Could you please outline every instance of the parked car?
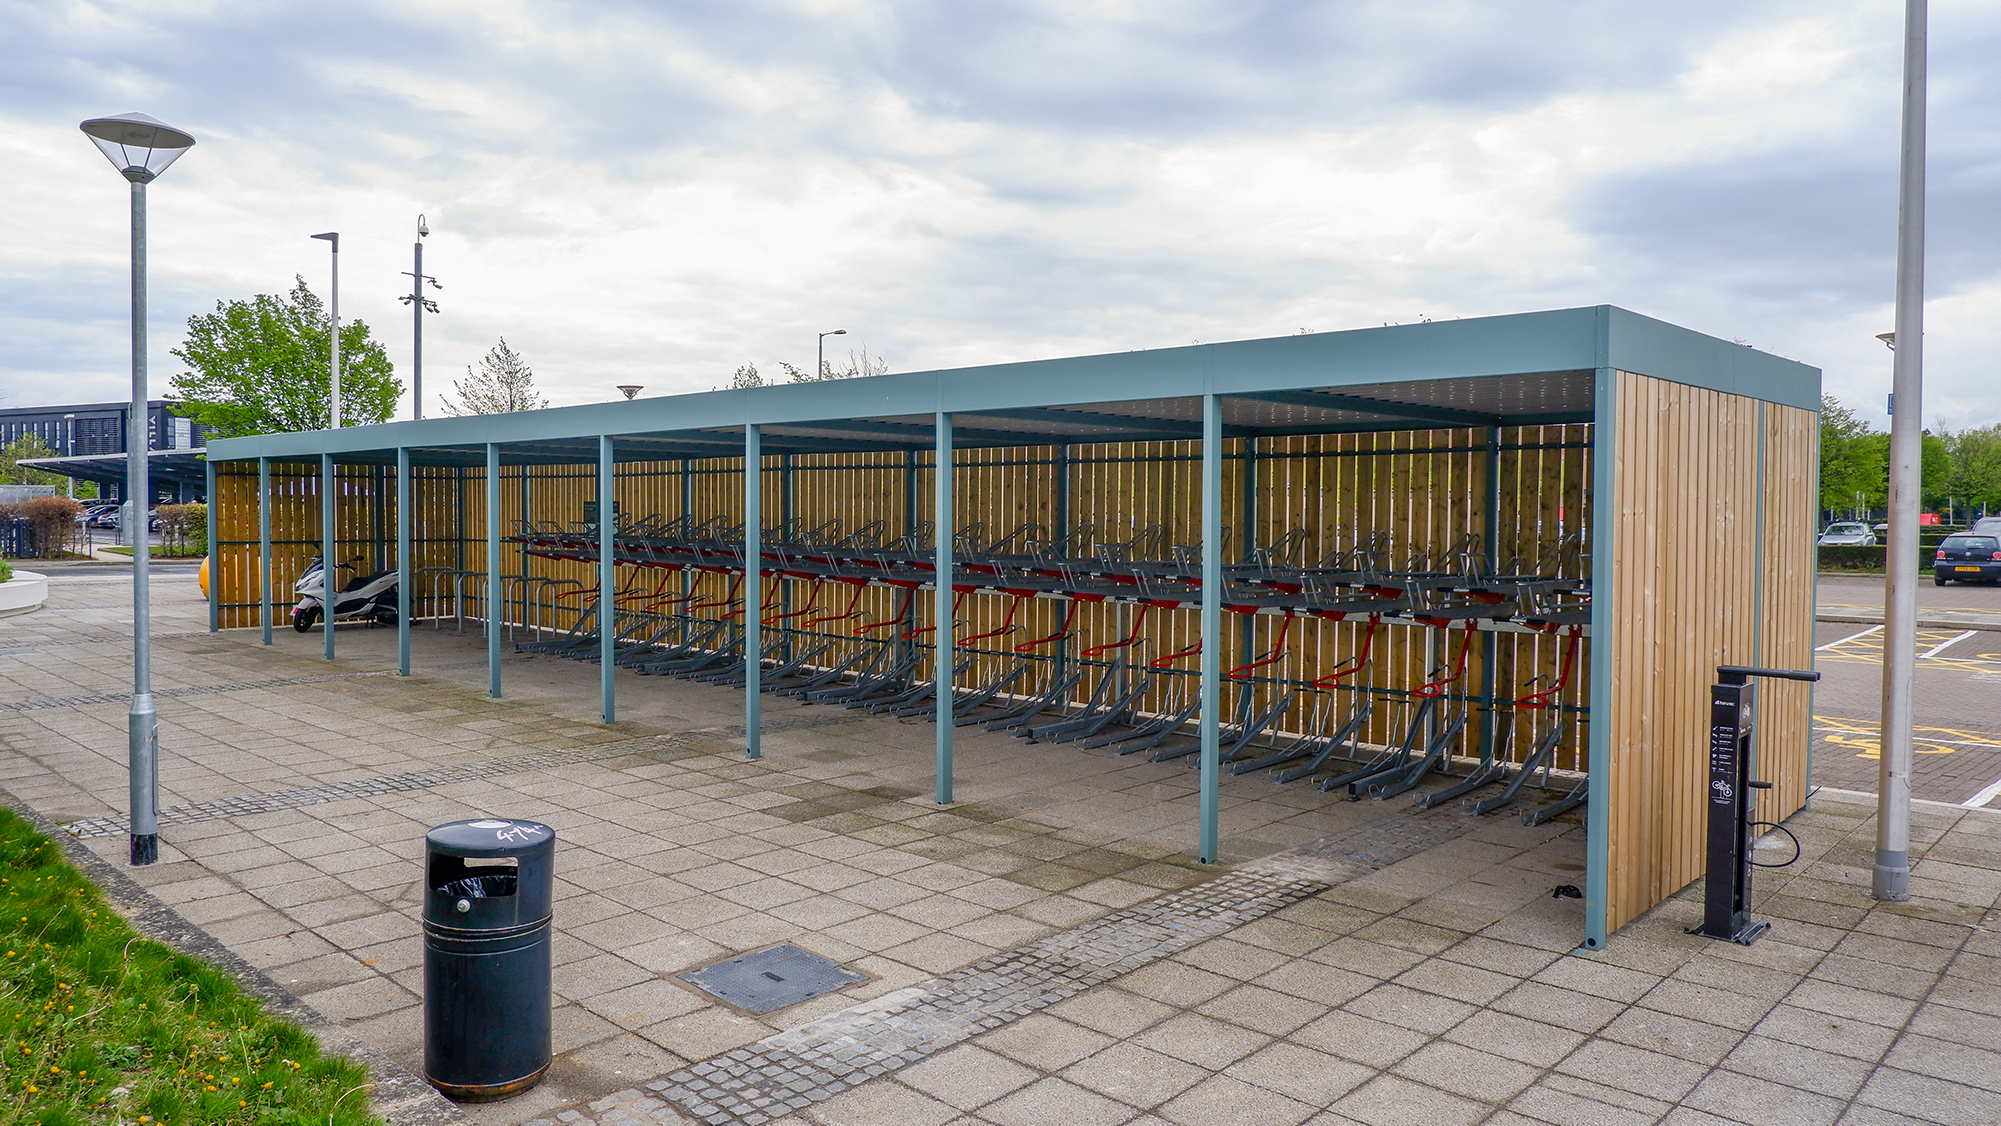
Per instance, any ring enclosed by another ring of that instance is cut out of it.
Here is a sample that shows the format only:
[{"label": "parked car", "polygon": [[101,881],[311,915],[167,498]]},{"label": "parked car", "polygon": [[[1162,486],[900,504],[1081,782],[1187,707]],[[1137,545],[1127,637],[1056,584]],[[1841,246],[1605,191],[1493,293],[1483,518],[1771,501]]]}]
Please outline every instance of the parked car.
[{"label": "parked car", "polygon": [[1983,581],[2001,583],[2001,535],[1979,535],[1961,533],[1945,537],[1936,551],[1933,564],[1936,584],[1942,586],[1951,581]]},{"label": "parked car", "polygon": [[78,524],[90,525],[95,518],[107,511],[116,511],[117,506],[109,504],[98,504],[87,506],[76,518]]},{"label": "parked car", "polygon": [[1829,525],[1818,539],[1818,544],[1822,546],[1875,546],[1878,542],[1877,537],[1866,524],[1858,523],[1838,523]]},{"label": "parked car", "polygon": [[1977,519],[1967,530],[1969,534],[2001,536],[2001,516],[1990,516]]}]

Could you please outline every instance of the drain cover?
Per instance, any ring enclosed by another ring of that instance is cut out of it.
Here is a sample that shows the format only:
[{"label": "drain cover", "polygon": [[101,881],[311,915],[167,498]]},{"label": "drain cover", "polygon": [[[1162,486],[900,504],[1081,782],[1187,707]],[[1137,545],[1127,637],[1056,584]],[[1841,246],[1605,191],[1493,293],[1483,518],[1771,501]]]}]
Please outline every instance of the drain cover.
[{"label": "drain cover", "polygon": [[797,947],[786,944],[728,960],[676,976],[738,1008],[756,1015],[771,1012],[869,979],[867,975],[850,970]]}]

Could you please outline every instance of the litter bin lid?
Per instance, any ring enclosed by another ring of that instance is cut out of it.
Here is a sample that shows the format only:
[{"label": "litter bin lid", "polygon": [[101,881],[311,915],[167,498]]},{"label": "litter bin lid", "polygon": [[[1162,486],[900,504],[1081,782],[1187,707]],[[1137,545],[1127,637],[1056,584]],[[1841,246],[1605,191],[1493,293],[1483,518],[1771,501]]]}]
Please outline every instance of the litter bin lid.
[{"label": "litter bin lid", "polygon": [[549,826],[533,821],[497,818],[479,818],[452,822],[433,828],[427,835],[428,849],[437,854],[472,857],[498,857],[519,856],[554,848],[555,833]]}]

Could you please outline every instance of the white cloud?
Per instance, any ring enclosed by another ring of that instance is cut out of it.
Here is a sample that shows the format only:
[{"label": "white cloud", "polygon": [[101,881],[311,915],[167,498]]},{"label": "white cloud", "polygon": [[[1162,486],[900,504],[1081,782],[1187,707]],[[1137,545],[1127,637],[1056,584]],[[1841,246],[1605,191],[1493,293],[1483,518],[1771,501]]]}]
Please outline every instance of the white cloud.
[{"label": "white cloud", "polygon": [[[218,299],[284,290],[294,272],[325,289],[326,249],[307,234],[343,231],[343,313],[367,320],[400,366],[408,364],[410,313],[401,305],[417,212],[431,219],[425,264],[446,286],[425,329],[429,400],[504,334],[559,403],[611,398],[625,381],[659,392],[713,387],[741,362],[809,364],[815,332],[841,326],[899,370],[1609,301],[1828,367],[1830,388],[1867,407],[1887,369],[1871,334],[1888,316],[1899,26],[1880,4],[1691,5],[1681,12],[1575,0],[1532,13],[1466,0],[1417,13],[1392,3],[944,4],[820,0],[731,6],[604,4],[585,9],[511,0],[319,11],[264,5],[86,5],[0,11],[0,31],[28,45],[20,75],[0,87],[0,147],[11,199],[0,224],[0,390],[15,400],[119,397],[124,390],[124,186],[72,128],[82,116],[140,108],[195,131],[201,144],[153,189],[154,373],[164,390],[178,327]],[[1987,108],[2001,99],[1983,47],[2001,45],[2001,16],[1992,3],[1937,8],[1935,167],[1938,263],[1929,369],[1960,425],[2001,420],[2001,382],[1990,378],[2001,273],[1963,249],[1988,220],[1974,203],[1993,182]],[[95,29],[138,16],[168,52],[106,53]]]}]

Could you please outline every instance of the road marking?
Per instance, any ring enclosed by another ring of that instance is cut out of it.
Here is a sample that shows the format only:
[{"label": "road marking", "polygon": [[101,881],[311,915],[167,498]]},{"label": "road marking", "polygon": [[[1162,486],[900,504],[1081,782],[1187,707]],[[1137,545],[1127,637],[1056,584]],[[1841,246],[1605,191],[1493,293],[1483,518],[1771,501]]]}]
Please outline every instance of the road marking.
[{"label": "road marking", "polygon": [[1816,647],[1814,652],[1822,652],[1875,633],[1883,629],[1882,625],[1877,625],[1832,642]]},{"label": "road marking", "polygon": [[1974,636],[1978,631],[1968,630],[1953,638],[1938,645],[1926,652],[1919,655],[1919,659],[1933,658],[1950,646]]},{"label": "road marking", "polygon": [[2001,795],[2001,779],[1989,785],[1961,804],[1966,807],[1975,808],[1986,807],[1997,795]]}]

